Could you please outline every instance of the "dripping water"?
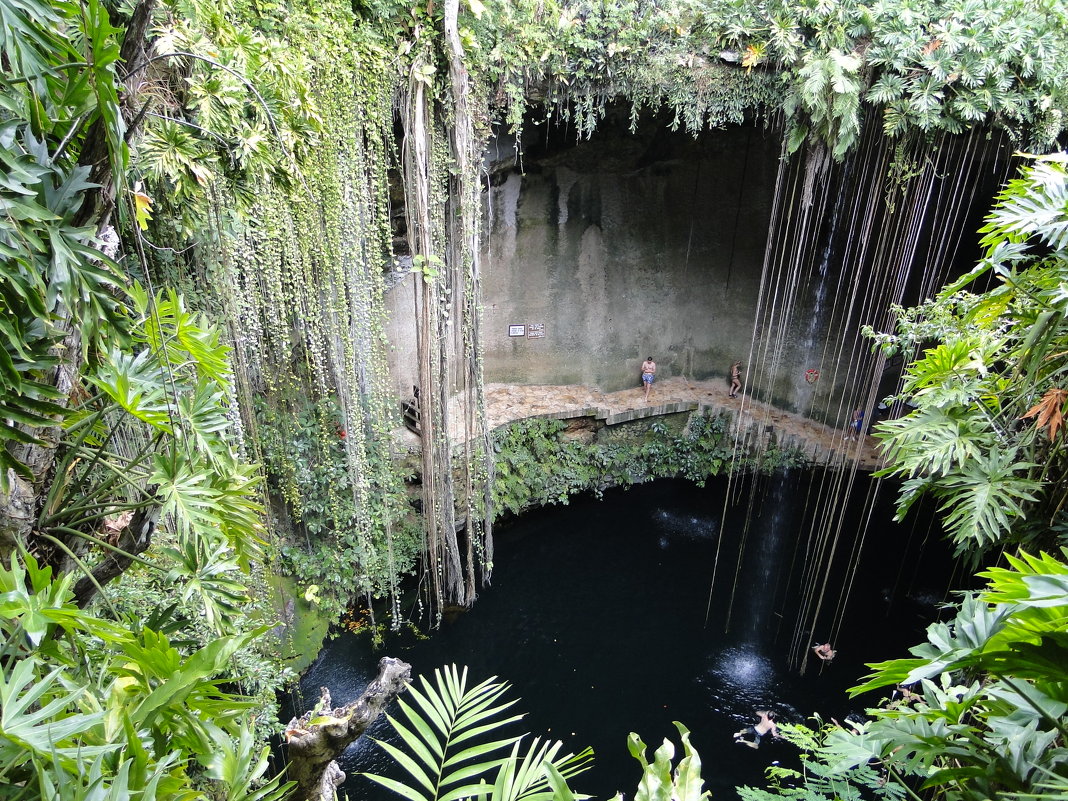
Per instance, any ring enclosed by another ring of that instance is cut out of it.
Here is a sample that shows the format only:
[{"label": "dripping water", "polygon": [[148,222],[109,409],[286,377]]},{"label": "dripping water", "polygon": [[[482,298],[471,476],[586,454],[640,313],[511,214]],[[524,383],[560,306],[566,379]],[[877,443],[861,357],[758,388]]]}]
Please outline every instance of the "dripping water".
[{"label": "dripping water", "polygon": [[[829,278],[830,267],[835,255],[835,248],[839,225],[845,203],[844,193],[838,192],[832,201],[832,212],[825,243],[819,255],[817,267],[814,273],[813,299],[804,332],[801,338],[799,350],[799,363],[803,369],[794,371],[794,395],[797,407],[809,415],[817,384],[806,380],[803,370],[820,369],[827,331],[828,297],[833,285]],[[842,179],[843,185],[849,173],[846,169]]]}]

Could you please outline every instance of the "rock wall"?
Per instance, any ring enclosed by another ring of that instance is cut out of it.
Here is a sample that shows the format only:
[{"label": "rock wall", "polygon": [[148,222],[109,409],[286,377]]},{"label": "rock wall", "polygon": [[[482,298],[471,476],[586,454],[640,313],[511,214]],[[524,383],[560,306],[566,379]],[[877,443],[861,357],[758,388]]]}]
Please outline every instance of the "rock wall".
[{"label": "rock wall", "polygon": [[[987,143],[981,132],[964,137],[942,137],[905,158],[883,136],[877,119],[867,125],[864,146],[839,165],[817,147],[796,153],[779,175],[782,131],[757,125],[706,131],[697,136],[670,130],[670,120],[644,118],[633,132],[627,115],[608,115],[590,140],[575,143],[573,130],[528,121],[522,149],[506,136],[492,142],[486,157],[482,259],[484,372],[486,384],[581,385],[609,393],[639,385],[639,367],[647,355],[657,360],[660,379],[726,380],[733,360],[745,361],[745,393],[841,428],[858,408],[873,414],[880,401],[895,390],[901,362],[884,364],[861,333],[864,325],[890,331],[892,304],[915,303],[941,286],[948,276],[970,268],[977,258],[973,237],[996,189],[1011,171],[1012,143],[1003,139]],[[409,397],[416,375],[411,275],[388,294],[394,312],[388,335],[395,350],[391,365],[398,398]],[[912,169],[901,180],[895,165]]]},{"label": "rock wall", "polygon": [[488,383],[587,384],[609,392],[638,384],[640,363],[650,354],[657,361],[661,377],[684,375],[697,379],[727,374],[731,360],[747,355],[774,186],[778,139],[752,127],[711,132],[698,138],[660,128],[632,135],[624,127],[606,125],[589,141],[555,150],[536,143],[525,148],[521,167],[496,164],[485,208],[484,296],[485,374]]}]

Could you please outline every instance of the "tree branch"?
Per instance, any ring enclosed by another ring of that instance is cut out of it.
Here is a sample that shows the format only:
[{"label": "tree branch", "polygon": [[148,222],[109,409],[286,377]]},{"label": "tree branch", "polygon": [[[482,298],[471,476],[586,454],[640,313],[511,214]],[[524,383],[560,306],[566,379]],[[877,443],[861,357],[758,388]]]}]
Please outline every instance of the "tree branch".
[{"label": "tree branch", "polygon": [[137,509],[130,523],[120,532],[116,550],[110,552],[92,569],[92,577],[84,576],[74,585],[74,602],[81,608],[85,608],[102,587],[125,571],[139,555],[149,548],[161,511],[159,504]]},{"label": "tree branch", "polygon": [[334,760],[369,727],[391,701],[406,688],[410,678],[410,665],[393,657],[383,657],[379,662],[379,673],[359,698],[344,707],[332,708],[329,688],[321,688],[321,699],[313,709],[290,721],[285,732],[290,762],[290,778],[298,784],[291,797],[292,801],[333,801],[337,787],[345,780],[345,774]]}]

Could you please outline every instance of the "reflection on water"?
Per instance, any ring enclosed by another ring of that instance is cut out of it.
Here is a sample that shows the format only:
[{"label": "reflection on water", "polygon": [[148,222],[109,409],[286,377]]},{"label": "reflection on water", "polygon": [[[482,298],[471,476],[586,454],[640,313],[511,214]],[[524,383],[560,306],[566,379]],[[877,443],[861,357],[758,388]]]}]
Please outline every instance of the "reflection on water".
[{"label": "reflection on water", "polygon": [[737,647],[729,647],[709,658],[709,666],[697,680],[706,695],[708,706],[744,725],[752,723],[754,710],[762,709],[775,711],[781,721],[800,722],[802,717],[792,705],[785,701],[779,675],[771,659],[749,645]]},{"label": "reflection on water", "polygon": [[668,548],[673,540],[681,539],[694,540],[710,540],[714,538],[718,530],[719,524],[719,518],[703,517],[691,514],[682,514],[674,510],[663,508],[658,508],[653,511],[652,517],[654,526],[660,534],[659,541],[660,548]]}]

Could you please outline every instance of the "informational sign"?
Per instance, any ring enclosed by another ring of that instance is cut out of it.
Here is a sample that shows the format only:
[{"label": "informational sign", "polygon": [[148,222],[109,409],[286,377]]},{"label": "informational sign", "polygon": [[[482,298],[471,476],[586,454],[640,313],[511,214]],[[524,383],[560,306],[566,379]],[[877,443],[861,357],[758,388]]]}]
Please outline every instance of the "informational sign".
[{"label": "informational sign", "polygon": [[527,338],[543,338],[545,335],[544,328],[544,324],[538,323],[528,324],[526,334]]},{"label": "informational sign", "polygon": [[526,325],[522,324],[510,324],[508,327],[508,335],[511,337],[522,337],[526,335]]}]

